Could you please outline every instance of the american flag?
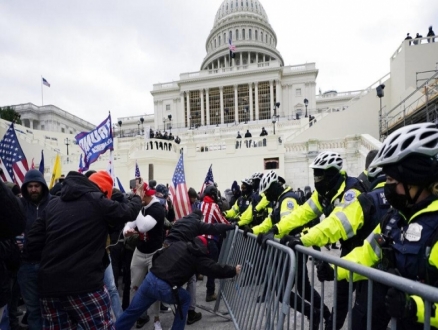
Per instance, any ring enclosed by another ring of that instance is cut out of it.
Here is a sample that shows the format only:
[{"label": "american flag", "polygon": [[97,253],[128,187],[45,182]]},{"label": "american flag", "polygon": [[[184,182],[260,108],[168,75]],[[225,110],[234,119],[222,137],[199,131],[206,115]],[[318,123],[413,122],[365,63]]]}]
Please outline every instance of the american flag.
[{"label": "american flag", "polygon": [[0,142],[0,155],[1,163],[0,165],[3,170],[1,177],[3,181],[15,182],[20,188],[24,180],[24,176],[29,169],[26,157],[25,156],[17,138],[14,128],[14,123],[12,123],[6,132],[3,138]]},{"label": "american flag", "polygon": [[179,219],[191,213],[191,206],[188,194],[187,189],[185,178],[184,166],[183,159],[183,154],[181,154],[174,173],[172,180],[173,184],[170,188],[171,194],[173,197],[173,201],[175,212],[176,219]]},{"label": "american flag", "polygon": [[136,160],[135,171],[135,178],[139,178],[141,177],[140,172],[137,161]]},{"label": "american flag", "polygon": [[232,45],[232,41],[230,37],[229,40],[229,46],[230,54],[230,58],[234,58],[235,56],[236,47],[233,43]]},{"label": "american flag", "polygon": [[205,179],[201,189],[201,197],[202,195],[204,190],[207,186],[215,184],[214,183],[214,179],[212,171],[212,165],[210,165],[210,167],[208,171]]},{"label": "american flag", "polygon": [[42,76],[42,84],[48,87],[50,87],[50,83],[44,78]]}]

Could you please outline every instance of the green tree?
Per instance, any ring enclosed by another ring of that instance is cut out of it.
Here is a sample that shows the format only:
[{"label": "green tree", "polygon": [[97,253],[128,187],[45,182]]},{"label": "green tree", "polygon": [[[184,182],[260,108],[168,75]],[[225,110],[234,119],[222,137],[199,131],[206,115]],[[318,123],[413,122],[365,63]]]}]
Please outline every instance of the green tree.
[{"label": "green tree", "polygon": [[9,106],[5,106],[7,107],[0,108],[0,118],[11,122],[15,119],[17,119],[14,121],[18,124],[22,124],[20,117],[16,111],[11,107]]}]

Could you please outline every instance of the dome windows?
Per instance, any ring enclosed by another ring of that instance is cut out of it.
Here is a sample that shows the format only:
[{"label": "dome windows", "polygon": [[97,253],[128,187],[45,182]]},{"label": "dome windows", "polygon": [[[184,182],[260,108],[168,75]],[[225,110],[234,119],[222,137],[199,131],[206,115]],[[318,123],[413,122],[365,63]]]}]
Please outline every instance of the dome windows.
[{"label": "dome windows", "polygon": [[235,40],[238,40],[239,38],[239,31],[240,30],[236,29],[235,34]]},{"label": "dome windows", "polygon": [[246,37],[245,34],[245,29],[242,29],[242,38],[244,41]]},{"label": "dome windows", "polygon": [[255,40],[258,40],[258,30],[255,30]]},{"label": "dome windows", "polygon": [[249,29],[249,40],[252,40],[252,31],[253,30]]}]

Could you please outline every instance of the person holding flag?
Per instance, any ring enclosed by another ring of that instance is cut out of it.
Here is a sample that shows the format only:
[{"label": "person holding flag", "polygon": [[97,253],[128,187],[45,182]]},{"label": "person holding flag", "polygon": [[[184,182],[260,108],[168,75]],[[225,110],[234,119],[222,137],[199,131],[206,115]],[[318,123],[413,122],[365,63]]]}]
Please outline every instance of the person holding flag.
[{"label": "person holding flag", "polygon": [[229,39],[229,43],[230,57],[230,61],[231,63],[231,59],[235,58],[235,56],[236,46],[232,43],[232,39],[230,37]]}]

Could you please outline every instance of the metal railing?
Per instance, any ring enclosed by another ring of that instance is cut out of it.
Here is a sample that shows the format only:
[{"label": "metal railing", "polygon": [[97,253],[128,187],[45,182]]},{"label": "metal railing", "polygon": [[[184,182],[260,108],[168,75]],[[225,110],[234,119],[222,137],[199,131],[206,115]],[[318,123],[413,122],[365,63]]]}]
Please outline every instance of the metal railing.
[{"label": "metal railing", "polygon": [[[383,302],[373,298],[374,288],[377,284],[388,287],[392,287],[409,294],[421,297],[425,303],[424,329],[430,329],[430,318],[432,314],[432,304],[438,301],[438,288],[388,273],[371,267],[367,267],[342,259],[337,256],[301,246],[296,246],[296,253],[275,241],[268,241],[266,251],[257,244],[255,235],[248,233],[248,238],[244,238],[242,230],[230,231],[223,243],[218,263],[235,265],[239,264],[243,266],[240,275],[232,279],[221,280],[219,296],[212,312],[233,322],[236,329],[309,329],[322,329],[325,316],[323,310],[333,307],[336,311],[338,306],[337,295],[339,282],[320,282],[315,279],[317,263],[325,262],[334,265],[335,279],[339,267],[349,270],[348,289],[348,313],[342,329],[357,329],[358,325],[353,323],[354,292],[353,273],[359,274],[368,279],[359,282],[367,285],[366,328],[371,330],[373,317],[382,317],[383,309],[372,315],[373,306],[383,306]],[[385,318],[392,330],[397,330],[397,319]],[[221,301],[225,304],[228,312],[218,312]],[[334,329],[336,322],[336,312],[334,312],[332,320]],[[306,280],[312,291],[306,292]],[[320,293],[320,305],[315,298]],[[301,271],[303,276],[299,276]]]}]

